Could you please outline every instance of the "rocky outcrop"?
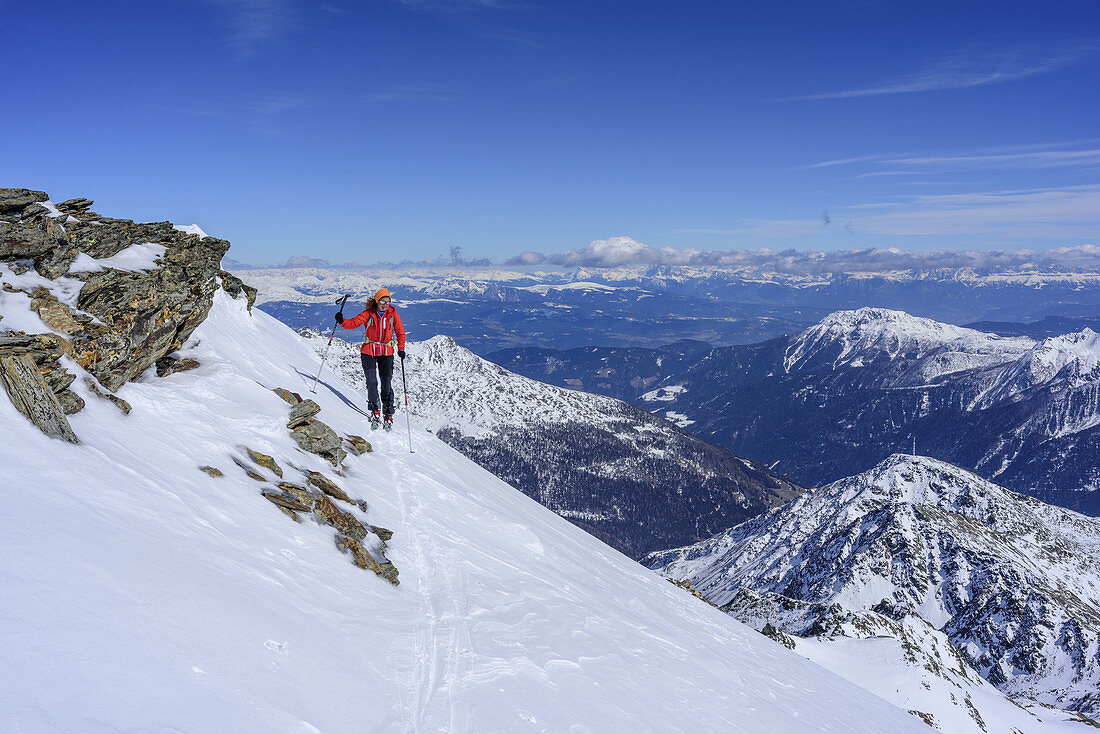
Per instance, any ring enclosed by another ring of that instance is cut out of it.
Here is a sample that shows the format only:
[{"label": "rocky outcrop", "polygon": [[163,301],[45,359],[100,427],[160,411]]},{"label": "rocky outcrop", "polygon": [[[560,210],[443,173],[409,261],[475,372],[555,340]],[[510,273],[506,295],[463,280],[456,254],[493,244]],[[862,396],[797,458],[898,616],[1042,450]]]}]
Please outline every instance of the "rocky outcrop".
[{"label": "rocky outcrop", "polygon": [[74,443],[78,441],[65,416],[76,412],[83,407],[83,400],[68,389],[75,377],[59,363],[60,358],[71,351],[71,344],[63,338],[53,334],[28,335],[21,332],[0,333],[0,375],[9,397],[18,410],[47,435],[58,437]]},{"label": "rocky outcrop", "polygon": [[[170,222],[136,223],[130,220],[105,217],[90,210],[91,200],[78,198],[51,205],[45,192],[22,189],[0,189],[0,261],[24,267],[31,263],[38,273],[52,280],[65,276],[83,281],[74,308],[61,302],[45,287],[30,294],[32,306],[46,325],[70,338],[73,357],[111,393],[180,347],[209,312],[215,290],[220,286],[235,296],[245,292],[251,306],[256,292],[219,267],[229,243],[223,240],[178,229]],[[145,269],[122,269],[85,263],[73,273],[69,270],[79,254],[98,260],[111,257],[135,245],[164,248],[154,264]]]},{"label": "rocky outcrop", "polygon": [[65,411],[57,398],[44,381],[31,356],[25,354],[17,356],[0,357],[0,378],[16,408],[41,430],[48,435],[74,443],[78,441],[65,416]]},{"label": "rocky outcrop", "polygon": [[293,407],[288,418],[287,426],[291,431],[291,436],[303,451],[320,455],[335,466],[341,465],[347,455],[339,435],[328,425],[314,418],[320,412],[320,406],[312,400],[303,400],[300,395],[282,388],[275,388],[274,392]]}]

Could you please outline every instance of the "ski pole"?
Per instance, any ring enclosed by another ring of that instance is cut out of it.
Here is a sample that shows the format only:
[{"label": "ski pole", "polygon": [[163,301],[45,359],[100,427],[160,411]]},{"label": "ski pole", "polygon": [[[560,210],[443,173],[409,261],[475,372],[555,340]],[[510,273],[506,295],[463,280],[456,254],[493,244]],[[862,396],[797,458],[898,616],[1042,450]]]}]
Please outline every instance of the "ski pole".
[{"label": "ski pole", "polygon": [[404,367],[404,359],[400,359],[401,373],[403,385],[406,419],[408,435],[409,447],[410,453],[416,453],[412,446],[411,433],[411,424],[409,414],[408,402],[407,385]]},{"label": "ski pole", "polygon": [[[327,355],[335,334],[336,325],[334,323],[326,349],[323,355],[322,361],[313,385],[310,391],[314,394],[316,391],[316,386],[325,362]],[[339,307],[338,311],[342,312],[343,307],[349,296],[347,294],[341,299],[336,302]]]}]

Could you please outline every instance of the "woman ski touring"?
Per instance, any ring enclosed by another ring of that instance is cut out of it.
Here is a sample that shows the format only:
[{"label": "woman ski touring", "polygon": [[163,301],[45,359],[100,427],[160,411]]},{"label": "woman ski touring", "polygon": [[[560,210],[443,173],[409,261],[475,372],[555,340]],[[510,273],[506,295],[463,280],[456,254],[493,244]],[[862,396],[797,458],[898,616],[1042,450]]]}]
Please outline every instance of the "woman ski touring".
[{"label": "woman ski touring", "polygon": [[[404,361],[406,336],[400,316],[392,305],[389,291],[382,287],[367,301],[365,310],[353,318],[345,320],[342,311],[335,314],[336,323],[343,328],[352,329],[365,326],[364,342],[361,348],[361,359],[366,381],[372,428],[377,428],[381,422],[386,430],[391,430],[394,407],[394,392],[391,384],[393,372],[395,346],[398,357]],[[379,394],[379,381],[382,389]]]}]

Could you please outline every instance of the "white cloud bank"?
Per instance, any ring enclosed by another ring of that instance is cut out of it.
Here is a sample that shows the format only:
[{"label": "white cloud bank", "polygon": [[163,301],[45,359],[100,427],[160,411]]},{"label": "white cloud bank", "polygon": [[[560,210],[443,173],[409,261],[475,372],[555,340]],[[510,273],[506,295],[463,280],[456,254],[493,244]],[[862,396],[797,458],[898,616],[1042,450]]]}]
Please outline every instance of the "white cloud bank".
[{"label": "white cloud bank", "polygon": [[[594,241],[582,249],[567,250],[538,261],[513,262],[523,255],[510,260],[508,264],[536,264],[543,261],[567,267],[615,267],[637,265],[677,265],[703,267],[745,268],[772,272],[806,274],[896,270],[928,270],[944,268],[970,268],[992,271],[1016,270],[1022,268],[1078,267],[1090,270],[1100,270],[1100,245],[1083,245],[1042,250],[910,251],[894,248],[872,248],[835,251],[799,251],[792,249],[777,250],[768,248],[753,250],[742,249],[725,251],[655,247],[624,236]],[[538,253],[527,252],[524,256],[544,257]]]}]

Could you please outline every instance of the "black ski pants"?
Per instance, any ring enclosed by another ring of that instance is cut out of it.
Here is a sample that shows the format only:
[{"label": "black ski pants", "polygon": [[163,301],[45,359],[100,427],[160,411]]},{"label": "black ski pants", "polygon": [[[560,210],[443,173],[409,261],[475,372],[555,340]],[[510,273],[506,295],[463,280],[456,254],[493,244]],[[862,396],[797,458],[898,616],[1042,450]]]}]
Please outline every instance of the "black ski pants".
[{"label": "black ski pants", "polygon": [[[379,400],[381,396],[381,408],[384,415],[392,415],[394,411],[394,393],[392,387],[392,378],[394,362],[394,356],[373,356],[361,353],[361,359],[366,381],[368,401],[368,406],[371,411],[379,410]],[[381,395],[379,395],[379,379],[381,383]]]}]

